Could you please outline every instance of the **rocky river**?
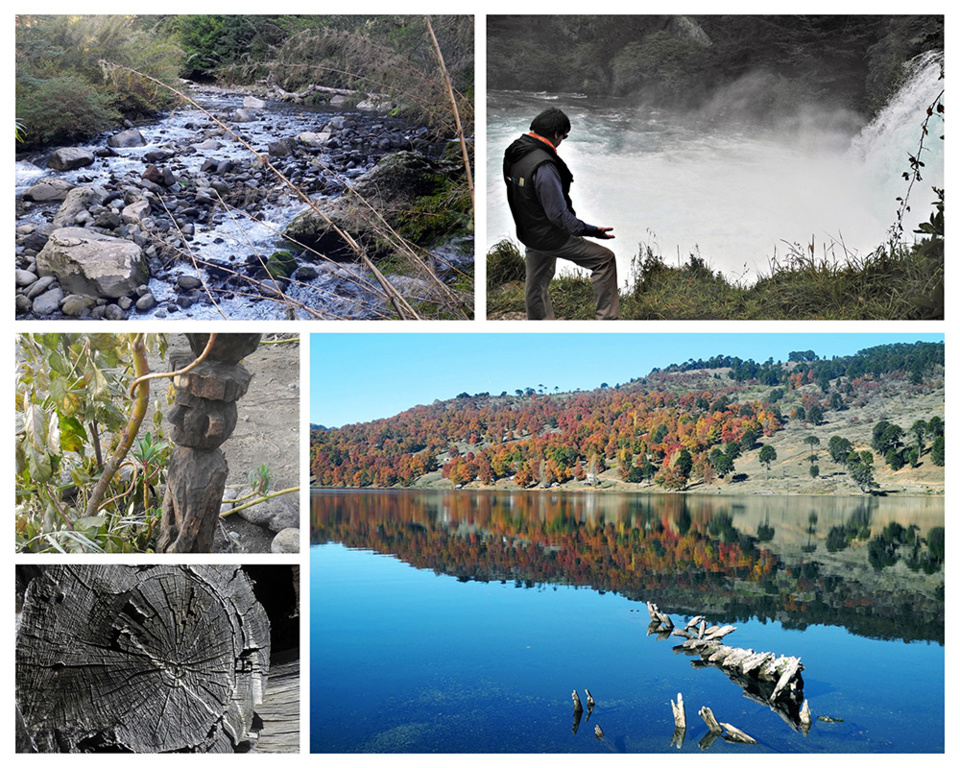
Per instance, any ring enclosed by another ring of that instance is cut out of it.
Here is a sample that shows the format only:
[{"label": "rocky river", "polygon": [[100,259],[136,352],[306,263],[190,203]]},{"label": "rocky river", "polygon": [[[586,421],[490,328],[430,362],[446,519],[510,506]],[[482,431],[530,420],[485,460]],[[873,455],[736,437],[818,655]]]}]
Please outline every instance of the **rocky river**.
[{"label": "rocky river", "polygon": [[436,191],[437,181],[456,177],[456,165],[444,160],[446,146],[426,129],[390,115],[390,105],[347,102],[339,95],[324,96],[318,106],[286,103],[217,88],[192,86],[189,94],[203,109],[190,105],[173,110],[158,121],[99,136],[91,143],[18,158],[16,198],[16,312],[21,319],[370,319],[396,317],[383,289],[350,248],[309,210],[304,200],[269,167],[273,166],[314,202],[324,215],[358,240],[375,262],[391,261],[383,277],[409,302],[430,304],[438,293],[450,298],[450,284],[473,272],[473,234],[427,232],[417,246],[417,268],[389,254],[370,226],[357,224],[354,190],[364,199],[402,212]]}]

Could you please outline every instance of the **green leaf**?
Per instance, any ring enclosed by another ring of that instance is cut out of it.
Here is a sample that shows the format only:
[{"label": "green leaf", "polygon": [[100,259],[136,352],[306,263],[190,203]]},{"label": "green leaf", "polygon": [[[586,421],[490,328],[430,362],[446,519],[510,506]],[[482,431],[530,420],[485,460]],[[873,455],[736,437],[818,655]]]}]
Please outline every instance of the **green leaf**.
[{"label": "green leaf", "polygon": [[60,447],[63,452],[73,451],[82,455],[84,451],[84,447],[88,440],[86,432],[82,423],[75,416],[65,416],[61,415],[59,422],[60,426]]}]

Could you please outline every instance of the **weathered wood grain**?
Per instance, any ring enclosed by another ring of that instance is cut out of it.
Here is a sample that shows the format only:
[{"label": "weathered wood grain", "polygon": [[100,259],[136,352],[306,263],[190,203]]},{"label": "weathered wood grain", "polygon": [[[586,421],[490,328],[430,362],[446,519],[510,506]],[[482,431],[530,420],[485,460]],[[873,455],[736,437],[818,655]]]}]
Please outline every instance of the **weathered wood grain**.
[{"label": "weathered wood grain", "polygon": [[257,739],[251,729],[254,707],[262,701],[269,670],[270,644],[269,621],[254,595],[249,579],[238,566],[48,566],[26,586],[16,643],[17,704],[29,736],[39,752],[129,751],[136,752],[216,752],[247,751]]},{"label": "weathered wood grain", "polygon": [[255,752],[283,753],[292,753],[299,752],[300,744],[300,677],[299,650],[276,655],[271,659],[270,684],[262,704],[256,708],[262,722],[263,728]]}]

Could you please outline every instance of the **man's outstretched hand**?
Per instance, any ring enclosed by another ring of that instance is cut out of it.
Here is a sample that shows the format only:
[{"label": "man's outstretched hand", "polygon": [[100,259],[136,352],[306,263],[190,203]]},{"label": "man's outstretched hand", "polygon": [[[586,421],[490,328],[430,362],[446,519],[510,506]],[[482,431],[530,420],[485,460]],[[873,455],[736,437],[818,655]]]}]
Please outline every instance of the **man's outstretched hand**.
[{"label": "man's outstretched hand", "polygon": [[612,227],[598,227],[587,225],[586,229],[581,233],[585,236],[600,239],[614,239],[614,235],[608,233],[612,232]]}]

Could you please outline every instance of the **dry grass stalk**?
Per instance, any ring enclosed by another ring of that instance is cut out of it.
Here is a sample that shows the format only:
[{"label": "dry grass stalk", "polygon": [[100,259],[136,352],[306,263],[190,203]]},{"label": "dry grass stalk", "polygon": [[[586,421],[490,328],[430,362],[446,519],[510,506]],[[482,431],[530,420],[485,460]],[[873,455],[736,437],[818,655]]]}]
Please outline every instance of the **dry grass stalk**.
[{"label": "dry grass stalk", "polygon": [[471,200],[471,211],[475,213],[474,189],[466,141],[458,109],[451,82],[438,41],[435,35],[429,16],[425,16],[425,21],[443,77],[455,122],[457,135],[460,144],[463,163]]}]

